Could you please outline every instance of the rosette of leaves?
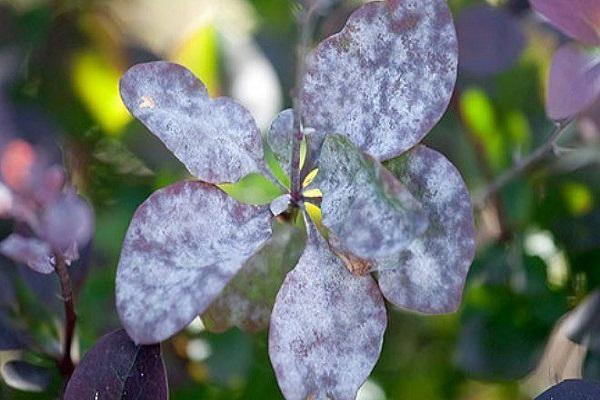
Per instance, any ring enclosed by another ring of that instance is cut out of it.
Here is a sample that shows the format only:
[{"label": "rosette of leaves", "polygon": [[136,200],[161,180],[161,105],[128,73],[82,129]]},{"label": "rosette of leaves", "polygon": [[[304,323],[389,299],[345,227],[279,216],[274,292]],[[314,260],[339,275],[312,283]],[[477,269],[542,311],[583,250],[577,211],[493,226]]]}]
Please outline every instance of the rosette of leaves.
[{"label": "rosette of leaves", "polygon": [[556,51],[552,61],[548,85],[546,103],[547,114],[551,119],[560,121],[577,116],[589,109],[596,101],[600,100],[600,2],[593,0],[530,0],[532,7],[563,33],[574,40],[563,45]]},{"label": "rosette of leaves", "polygon": [[[354,12],[341,32],[324,40],[309,54],[295,111],[285,110],[276,119],[266,139],[286,172],[290,174],[291,189],[268,205],[244,205],[225,194],[217,185],[236,182],[250,173],[270,174],[264,160],[260,133],[248,111],[229,98],[210,99],[203,84],[183,67],[162,61],[133,66],[121,80],[121,95],[128,109],[175,154],[197,180],[177,183],[154,193],[135,213],[124,242],[116,280],[117,309],[125,329],[137,344],[151,344],[167,339],[188,325],[199,313],[227,317],[223,324],[246,326],[245,321],[267,321],[249,315],[256,311],[257,298],[270,314],[269,353],[282,392],[287,399],[353,399],[379,358],[387,320],[384,298],[398,307],[430,314],[452,312],[458,307],[465,279],[474,254],[475,241],[470,198],[460,174],[443,155],[418,143],[444,114],[456,81],[457,43],[451,15],[444,0],[402,1],[370,2]],[[305,213],[306,245],[295,267],[289,272],[277,262],[279,272],[270,275],[264,253],[290,243],[279,236],[285,229],[272,229],[273,218],[297,209],[303,211],[309,201],[321,207],[324,228],[320,231]],[[274,300],[243,285],[244,278],[252,282],[253,271],[282,283]],[[308,187],[294,187],[296,173],[305,178],[312,167],[318,167],[316,178]],[[303,169],[298,164],[299,141],[306,139],[309,152]]]}]

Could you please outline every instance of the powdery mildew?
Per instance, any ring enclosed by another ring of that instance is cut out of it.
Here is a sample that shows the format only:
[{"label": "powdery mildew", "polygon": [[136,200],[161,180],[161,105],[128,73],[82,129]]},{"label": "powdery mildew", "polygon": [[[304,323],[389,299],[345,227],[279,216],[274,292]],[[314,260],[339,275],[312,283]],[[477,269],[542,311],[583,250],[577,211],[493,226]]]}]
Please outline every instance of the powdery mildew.
[{"label": "powdery mildew", "polygon": [[389,163],[390,169],[420,202],[428,213],[430,222],[428,230],[395,256],[378,260],[374,263],[379,271],[379,286],[387,300],[399,307],[426,313],[443,313],[455,311],[459,305],[467,273],[473,259],[475,250],[475,236],[470,198],[465,184],[456,168],[441,154],[424,146],[420,145],[398,159]]},{"label": "powdery mildew", "polygon": [[116,284],[117,308],[123,325],[136,343],[155,343],[166,339],[184,327],[208,307],[242,266],[271,236],[271,215],[267,207],[258,207],[241,204],[210,184],[199,182],[181,182],[155,192],[136,212],[125,238],[118,269]]},{"label": "powdery mildew", "polygon": [[412,240],[427,229],[428,222],[426,214],[421,205],[402,184],[377,161],[363,153],[343,135],[329,135],[325,141],[321,153],[319,172],[313,185],[323,192],[322,209],[324,225],[338,237],[343,250],[349,251],[357,256],[368,259],[393,255],[410,244]]},{"label": "powdery mildew", "polygon": [[311,222],[307,221],[309,233],[307,246],[296,268],[288,274],[278,294],[271,319],[269,338],[269,353],[281,390],[287,400],[325,399],[338,400],[354,399],[359,388],[369,375],[379,356],[387,321],[384,302],[375,282],[370,276],[358,277],[351,275],[340,260],[330,249]]},{"label": "powdery mildew", "polygon": [[391,0],[369,3],[357,10],[349,19],[343,31],[323,41],[309,58],[302,102],[302,110],[305,126],[316,130],[311,145],[318,148],[326,135],[338,133],[347,136],[364,151],[380,160],[393,158],[417,144],[441,118],[448,104],[455,84],[458,53],[456,36],[450,12],[444,0]]},{"label": "powdery mildew", "polygon": [[215,183],[235,182],[252,172],[261,172],[265,171],[261,138],[259,130],[254,120],[247,110],[233,100],[223,97],[211,100],[204,85],[190,71],[179,65],[161,61],[137,65],[131,68],[123,77],[120,83],[121,96],[129,111],[166,145],[194,176],[206,182]]}]

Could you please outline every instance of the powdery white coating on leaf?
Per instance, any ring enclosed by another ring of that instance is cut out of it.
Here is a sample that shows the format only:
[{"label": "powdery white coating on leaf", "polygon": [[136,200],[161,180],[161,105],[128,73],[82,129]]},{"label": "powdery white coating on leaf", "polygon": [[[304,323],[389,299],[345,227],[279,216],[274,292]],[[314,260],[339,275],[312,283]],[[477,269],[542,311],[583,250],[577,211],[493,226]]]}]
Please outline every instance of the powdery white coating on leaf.
[{"label": "powdery white coating on leaf", "polygon": [[441,154],[424,146],[419,145],[401,157],[390,162],[388,167],[421,203],[429,215],[430,223],[427,231],[394,257],[378,260],[374,263],[379,271],[379,286],[387,300],[399,307],[419,312],[437,314],[455,311],[459,306],[466,277],[475,253],[475,235],[471,202],[466,186],[456,168]]},{"label": "powdery white coating on leaf", "polygon": [[573,43],[569,43],[559,48],[555,54],[551,65],[546,105],[548,116],[555,120],[561,120],[575,116],[589,109],[600,96],[600,50],[585,49]]},{"label": "powdery white coating on leaf", "polygon": [[52,253],[49,245],[45,242],[35,238],[28,238],[15,234],[11,234],[0,243],[0,253],[9,258],[17,262],[25,264],[37,272],[44,274],[50,274],[54,271],[54,267],[50,261]]},{"label": "powdery white coating on leaf", "polygon": [[340,260],[331,251],[312,223],[308,222],[309,236],[307,246],[296,268],[288,274],[278,294],[271,319],[269,335],[269,354],[280,387],[287,400],[325,399],[340,400],[354,399],[359,388],[369,375],[379,357],[387,321],[385,305],[375,282],[370,276],[358,277],[351,275]]},{"label": "powdery white coating on leaf", "polygon": [[411,148],[423,138],[440,119],[447,107],[455,84],[458,53],[456,36],[450,12],[445,0],[391,0],[366,4],[353,14],[342,32],[323,41],[308,60],[302,103],[304,126],[316,129],[311,146],[318,148],[327,134],[342,134],[347,136],[364,151],[380,160],[392,158]]},{"label": "powdery white coating on leaf", "polygon": [[135,345],[124,330],[118,330],[102,337],[96,344],[84,357],[72,375],[65,392],[64,400],[168,400],[168,388],[165,368],[162,359],[160,345],[140,346]]},{"label": "powdery white coating on leaf", "polygon": [[530,0],[532,7],[538,12],[547,18],[553,24],[566,34],[583,43],[590,45],[600,45],[600,2],[597,0]]},{"label": "powdery white coating on leaf", "polygon": [[180,182],[156,192],[139,207],[133,218],[124,242],[117,274],[116,287],[117,309],[124,327],[136,343],[146,344],[159,342],[168,338],[186,326],[199,314],[205,310],[242,266],[262,245],[271,235],[271,214],[267,207],[258,207],[241,204],[214,186],[200,182]]},{"label": "powdery white coating on leaf", "polygon": [[394,254],[406,247],[419,235],[427,229],[428,221],[427,216],[420,204],[403,184],[402,184],[377,161],[361,152],[348,138],[338,135],[329,135],[324,142],[321,154],[319,172],[313,184],[320,189],[323,194],[322,204],[323,224],[339,238],[342,250],[347,250],[362,258],[386,257]]},{"label": "powdery white coating on leaf", "polygon": [[267,143],[271,148],[277,160],[284,171],[289,174],[290,172],[292,149],[292,144],[294,125],[294,114],[292,109],[287,109],[280,113],[273,122],[269,131],[267,134]]},{"label": "powdery white coating on leaf", "polygon": [[122,78],[120,84],[121,96],[129,111],[166,145],[194,176],[206,182],[215,183],[235,182],[250,173],[265,171],[261,138],[259,130],[254,120],[247,110],[233,100],[225,97],[210,99],[205,87],[190,71],[179,65],[166,62],[152,62],[133,66]]},{"label": "powdery white coating on leaf", "polygon": [[267,328],[277,293],[286,275],[297,263],[304,246],[303,234],[298,228],[286,223],[273,221],[273,236],[266,243],[261,250],[248,260],[237,275],[229,283],[223,292],[211,305],[203,315],[206,327],[211,331],[220,332],[234,326],[246,331],[254,332]]},{"label": "powdery white coating on leaf", "polygon": [[278,197],[271,202],[270,206],[270,210],[273,215],[276,216],[280,215],[286,211],[287,211],[291,203],[291,197],[289,194],[285,194]]}]

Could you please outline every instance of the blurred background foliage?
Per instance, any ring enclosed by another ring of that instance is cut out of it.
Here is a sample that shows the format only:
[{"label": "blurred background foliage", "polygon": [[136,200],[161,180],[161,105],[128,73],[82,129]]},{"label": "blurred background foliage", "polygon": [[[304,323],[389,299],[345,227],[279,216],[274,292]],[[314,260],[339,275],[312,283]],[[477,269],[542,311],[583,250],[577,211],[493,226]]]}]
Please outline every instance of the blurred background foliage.
[{"label": "blurred background foliage", "polygon": [[[187,66],[203,80],[213,96],[228,95],[239,100],[249,108],[264,131],[278,111],[291,105],[296,35],[292,0],[0,0],[0,134],[23,137],[61,155],[73,182],[93,206],[97,219],[94,243],[81,262],[90,270],[78,293],[77,354],[84,354],[101,336],[119,326],[114,304],[114,278],[122,240],[133,212],[154,190],[187,176],[185,170],[144,127],[129,116],[118,95],[118,78],[133,63],[165,58]],[[381,360],[360,393],[359,400],[408,399],[514,400],[529,398],[561,378],[580,375],[600,379],[600,357],[563,340],[550,349],[552,332],[559,332],[558,322],[600,284],[600,105],[577,121],[555,152],[561,157],[551,157],[518,178],[476,211],[479,249],[466,286],[463,305],[456,315],[426,317],[392,309]],[[428,138],[426,143],[446,154],[461,170],[474,196],[503,171],[545,141],[552,127],[544,113],[545,84],[552,52],[565,39],[530,11],[526,0],[450,0],[462,48],[458,85],[449,111]],[[250,335],[233,328],[222,334],[209,334],[198,319],[185,331],[163,345],[173,399],[281,399],[267,355],[266,332]],[[43,341],[56,335],[60,305],[51,276],[41,277],[1,259],[0,278],[14,282],[20,318]],[[321,18],[317,35],[320,39],[339,30],[358,2],[337,1],[329,13]],[[264,180],[254,177],[242,188],[230,188],[237,196],[264,201],[278,194]],[[0,399],[53,399],[61,384],[55,376],[50,393],[19,393],[0,382]],[[1,223],[0,232],[4,237],[13,229],[8,222]]]}]

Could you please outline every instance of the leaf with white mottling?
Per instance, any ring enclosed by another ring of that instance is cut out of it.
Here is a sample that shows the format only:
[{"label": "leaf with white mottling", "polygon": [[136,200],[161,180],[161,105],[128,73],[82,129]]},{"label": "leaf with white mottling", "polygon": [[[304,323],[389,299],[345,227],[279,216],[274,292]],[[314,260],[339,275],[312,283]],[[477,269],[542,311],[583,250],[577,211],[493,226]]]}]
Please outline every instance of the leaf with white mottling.
[{"label": "leaf with white mottling", "polygon": [[289,174],[290,172],[294,123],[294,114],[292,109],[287,109],[280,113],[273,122],[266,137],[268,145],[270,146],[277,160],[284,171]]},{"label": "leaf with white mottling", "polygon": [[546,102],[546,107],[548,115],[551,119],[560,120],[576,116],[581,113],[587,111],[600,97],[600,49],[587,49],[573,43],[569,43],[559,48],[555,54],[551,65]]},{"label": "leaf with white mottling", "polygon": [[285,194],[278,197],[271,202],[270,206],[270,210],[274,216],[278,216],[282,214],[287,211],[291,204],[291,197],[289,194]]},{"label": "leaf with white mottling", "polygon": [[146,344],[159,342],[168,338],[183,328],[208,307],[245,263],[271,236],[271,214],[268,207],[257,207],[239,203],[214,186],[200,182],[181,182],[155,192],[135,213],[125,239],[118,268],[116,286],[117,308],[123,325],[136,343]]},{"label": "leaf with white mottling", "polygon": [[202,316],[206,326],[212,331],[221,332],[233,326],[247,331],[254,332],[267,328],[276,295],[286,275],[297,263],[302,251],[304,243],[302,232],[298,228],[286,223],[273,221],[273,235],[260,251],[250,258],[236,276],[227,286],[221,295],[216,299]]},{"label": "leaf with white mottling", "polygon": [[190,71],[179,65],[166,62],[152,62],[133,66],[121,79],[120,88],[123,101],[131,113],[137,118],[168,147],[193,175],[204,181],[212,183],[234,182],[252,172],[266,172],[260,133],[255,121],[246,109],[234,101],[225,97],[210,99],[205,87]]},{"label": "leaf with white mottling", "polygon": [[322,205],[323,224],[339,238],[342,249],[353,253],[357,256],[364,258],[386,257],[394,254],[408,246],[414,238],[427,230],[428,223],[427,216],[420,204],[403,184],[402,184],[376,160],[360,151],[348,138],[338,135],[329,135],[323,144],[317,177],[312,185],[320,189],[323,195]]},{"label": "leaf with white mottling", "polygon": [[436,314],[456,311],[460,303],[465,280],[475,252],[475,235],[472,208],[469,193],[463,180],[456,168],[441,154],[424,146],[419,145],[401,157],[388,163],[390,170],[416,197],[428,213],[430,222],[428,230],[395,256],[379,260],[375,263],[379,273],[379,285],[385,298],[396,306],[420,312]]},{"label": "leaf with white mottling", "polygon": [[46,368],[29,363],[25,361],[18,360],[14,360],[8,362],[2,366],[1,371],[2,378],[7,385],[17,390],[29,392],[43,392],[48,388],[51,378],[51,370]]},{"label": "leaf with white mottling", "polygon": [[35,238],[27,238],[17,234],[12,234],[0,243],[0,253],[9,258],[17,262],[22,263],[39,273],[48,274],[54,272],[54,267],[50,261],[52,252],[49,245],[45,242]]},{"label": "leaf with white mottling", "polygon": [[600,384],[594,381],[589,381],[577,379],[568,379],[552,387],[534,399],[537,400],[592,400],[600,398]]},{"label": "leaf with white mottling", "polygon": [[323,41],[308,60],[303,90],[302,109],[304,126],[316,129],[310,144],[318,149],[327,134],[345,134],[364,151],[380,160],[390,159],[411,148],[423,138],[439,120],[447,108],[456,80],[458,52],[456,36],[450,12],[445,0],[390,0],[385,2],[374,2],[364,5],[353,14],[342,32]]},{"label": "leaf with white mottling", "polygon": [[583,43],[590,45],[600,45],[600,2],[597,0],[530,0],[533,9],[549,19],[551,23],[556,26],[569,36]]},{"label": "leaf with white mottling", "polygon": [[162,359],[160,345],[140,346],[135,345],[124,330],[119,330],[103,336],[85,356],[72,375],[65,392],[64,400],[168,400],[168,388],[165,368]]},{"label": "leaf with white mottling", "polygon": [[348,272],[341,261],[330,249],[311,222],[307,221],[309,233],[307,246],[297,266],[287,276],[278,294],[271,319],[269,335],[269,354],[280,387],[286,400],[326,399],[339,400],[354,399],[359,388],[368,377],[380,354],[387,318],[383,299],[372,276],[355,277]]}]

